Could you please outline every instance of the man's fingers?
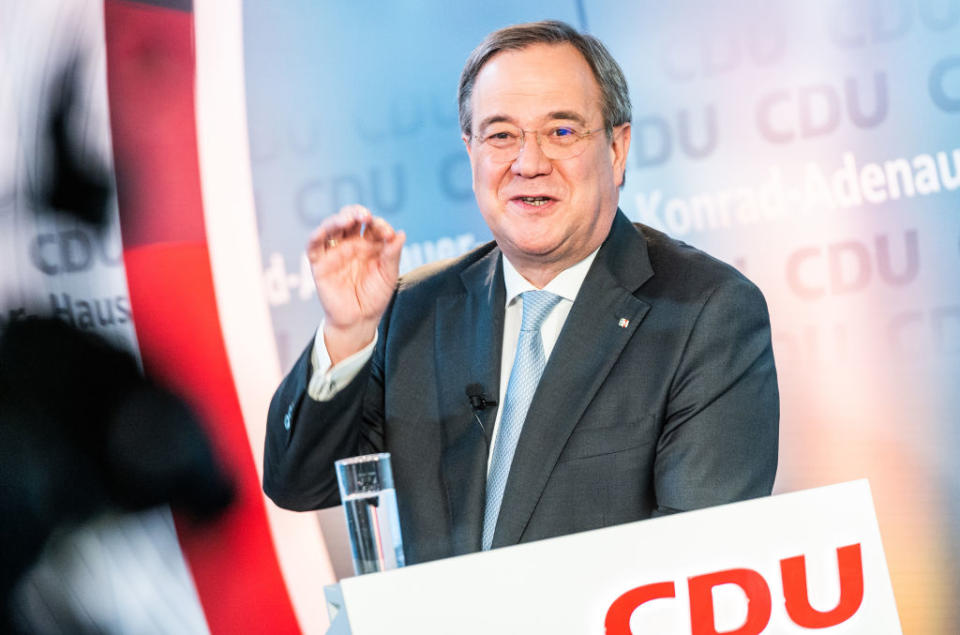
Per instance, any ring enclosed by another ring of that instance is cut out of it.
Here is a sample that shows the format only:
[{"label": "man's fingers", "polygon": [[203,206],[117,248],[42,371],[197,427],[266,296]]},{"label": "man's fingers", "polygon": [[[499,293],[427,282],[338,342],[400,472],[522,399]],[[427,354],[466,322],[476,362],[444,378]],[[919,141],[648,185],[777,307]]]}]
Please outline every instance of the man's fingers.
[{"label": "man's fingers", "polygon": [[394,269],[398,267],[402,247],[405,241],[405,233],[396,231],[388,222],[381,218],[373,216],[364,206],[352,205],[343,208],[336,214],[326,219],[311,234],[307,247],[307,255],[314,268],[315,275],[327,275],[343,268],[351,261],[378,261],[389,269]]},{"label": "man's fingers", "polygon": [[393,241],[379,241],[375,242],[362,239],[349,239],[332,243],[327,243],[308,255],[314,270],[317,274],[334,272],[348,266],[352,262],[376,261],[383,259],[384,253],[396,243],[396,249],[398,254],[403,241],[397,243],[395,233]]},{"label": "man's fingers", "polygon": [[405,232],[401,230],[395,233],[391,239],[385,242],[384,248],[381,257],[384,262],[389,263],[392,268],[398,266],[402,250],[406,237]]},{"label": "man's fingers", "polygon": [[363,226],[373,218],[371,213],[365,207],[358,205],[351,205],[343,208],[336,214],[325,219],[314,231],[308,240],[307,249],[308,256],[312,259],[320,256],[324,250],[334,247],[340,242],[360,236]]},{"label": "man's fingers", "polygon": [[379,217],[372,217],[368,223],[364,232],[364,237],[372,241],[390,241],[394,237],[396,233],[392,226],[383,219]]},{"label": "man's fingers", "polygon": [[321,277],[349,269],[351,262],[367,260],[368,256],[362,241],[349,241],[327,248],[321,256],[310,260],[315,277]]}]

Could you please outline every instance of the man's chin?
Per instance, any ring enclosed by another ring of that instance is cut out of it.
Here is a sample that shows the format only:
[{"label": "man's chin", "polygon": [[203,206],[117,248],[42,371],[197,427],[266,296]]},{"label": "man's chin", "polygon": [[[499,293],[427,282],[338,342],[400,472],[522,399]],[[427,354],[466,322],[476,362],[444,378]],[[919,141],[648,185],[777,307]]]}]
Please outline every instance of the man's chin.
[{"label": "man's chin", "polygon": [[547,264],[557,260],[560,246],[560,242],[555,239],[547,239],[541,240],[532,240],[510,241],[506,243],[498,241],[503,252],[513,261],[517,260],[532,263]]}]

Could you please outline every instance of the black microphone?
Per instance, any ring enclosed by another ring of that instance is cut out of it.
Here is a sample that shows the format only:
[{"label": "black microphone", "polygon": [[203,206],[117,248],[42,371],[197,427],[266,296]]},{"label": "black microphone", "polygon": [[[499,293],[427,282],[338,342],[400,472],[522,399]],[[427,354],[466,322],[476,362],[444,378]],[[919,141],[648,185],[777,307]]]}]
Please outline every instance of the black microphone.
[{"label": "black microphone", "polygon": [[488,398],[485,394],[485,390],[482,384],[476,383],[467,384],[465,391],[472,407],[475,420],[480,427],[485,441],[489,447],[489,440],[487,437],[486,429],[482,422],[478,413],[490,406],[495,406],[497,402]]},{"label": "black microphone", "polygon": [[483,385],[478,383],[472,383],[466,386],[466,394],[474,411],[480,411],[484,410],[488,407],[495,406],[497,402],[487,397]]}]

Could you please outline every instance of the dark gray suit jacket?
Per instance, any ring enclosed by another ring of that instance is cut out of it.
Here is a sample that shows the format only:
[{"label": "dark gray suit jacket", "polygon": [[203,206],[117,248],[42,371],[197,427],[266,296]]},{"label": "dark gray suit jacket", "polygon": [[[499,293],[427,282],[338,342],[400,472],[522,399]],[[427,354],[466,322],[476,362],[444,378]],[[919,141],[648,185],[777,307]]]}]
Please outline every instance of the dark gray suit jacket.
[{"label": "dark gray suit jacket", "polygon": [[[492,545],[497,547],[770,494],[777,465],[779,402],[766,305],[760,291],[733,268],[643,225],[633,225],[618,211],[609,236],[598,252],[548,361],[519,439]],[[306,350],[276,392],[270,407],[265,450],[264,490],[279,505],[296,511],[339,505],[333,460],[374,451],[391,451],[407,564],[480,550],[489,440],[474,415],[464,387],[478,382],[498,405],[505,296],[500,250],[491,242],[451,262],[422,268],[404,277],[382,321],[375,353],[359,376],[328,402],[316,402],[306,395],[311,349]],[[480,413],[488,435],[496,414],[490,407]]]}]

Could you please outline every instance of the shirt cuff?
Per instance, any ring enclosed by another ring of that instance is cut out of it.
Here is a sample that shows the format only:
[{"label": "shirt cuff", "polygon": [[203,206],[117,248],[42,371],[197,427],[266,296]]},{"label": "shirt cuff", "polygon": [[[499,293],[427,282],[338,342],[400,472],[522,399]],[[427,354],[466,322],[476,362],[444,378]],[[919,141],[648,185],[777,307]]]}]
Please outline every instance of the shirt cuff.
[{"label": "shirt cuff", "polygon": [[370,343],[362,349],[331,367],[331,362],[325,343],[323,335],[323,322],[316,331],[311,359],[312,372],[307,389],[308,395],[316,401],[329,401],[345,386],[355,378],[372,355],[375,346],[378,340],[377,331]]}]

